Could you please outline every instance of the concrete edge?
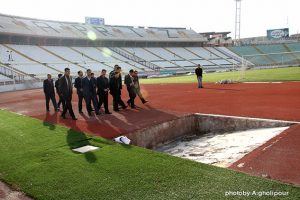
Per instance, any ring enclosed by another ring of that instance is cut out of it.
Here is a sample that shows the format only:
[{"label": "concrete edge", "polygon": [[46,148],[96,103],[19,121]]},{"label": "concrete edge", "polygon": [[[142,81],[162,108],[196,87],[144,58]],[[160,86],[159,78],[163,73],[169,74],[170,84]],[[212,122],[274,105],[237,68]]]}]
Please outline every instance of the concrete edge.
[{"label": "concrete edge", "polygon": [[219,117],[228,118],[245,119],[250,120],[254,120],[265,121],[274,122],[287,123],[296,124],[300,124],[300,120],[299,122],[297,121],[290,121],[282,120],[270,119],[262,118],[246,117],[237,116],[225,115],[212,114],[202,113],[194,113],[194,115],[201,116]]}]

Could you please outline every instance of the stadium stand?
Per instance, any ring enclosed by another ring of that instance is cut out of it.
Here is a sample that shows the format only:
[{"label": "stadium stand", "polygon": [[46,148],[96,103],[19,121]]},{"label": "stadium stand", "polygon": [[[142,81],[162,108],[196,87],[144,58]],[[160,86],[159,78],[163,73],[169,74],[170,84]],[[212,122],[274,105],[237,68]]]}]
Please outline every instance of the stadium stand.
[{"label": "stadium stand", "polygon": [[1,74],[0,75],[0,82],[7,81],[12,81],[12,79]]},{"label": "stadium stand", "polygon": [[[29,75],[33,75],[37,77],[45,77],[46,74],[51,73],[58,73],[58,71],[47,67],[44,65],[33,60],[29,59],[29,57],[26,57],[16,52],[7,45],[7,46],[0,45],[0,49],[1,55],[0,62],[4,64],[8,65],[14,69],[24,73],[25,74]],[[12,51],[11,55],[11,59],[9,56],[8,52]]]},{"label": "stadium stand", "polygon": [[238,55],[233,52],[227,48],[225,47],[217,47],[218,50],[229,57],[230,58],[234,59],[230,61],[233,62],[235,64],[242,63],[242,58]]},{"label": "stadium stand", "polygon": [[196,65],[201,64],[206,72],[237,70],[244,64],[254,67],[300,63],[300,43],[241,46],[235,47],[220,47],[208,46],[214,44],[219,46],[221,41],[225,41],[224,45],[229,46],[231,39],[226,35],[230,32],[206,33],[200,34],[192,30],[184,28],[115,26],[107,25],[97,25],[69,22],[62,22],[21,17],[0,14],[0,61],[1,77],[0,82],[6,81],[17,76],[19,81],[24,80],[37,80],[45,78],[48,73],[53,74],[55,78],[58,73],[62,73],[65,67],[70,67],[72,76],[76,76],[78,70],[92,69],[96,73],[104,69],[111,71],[116,64],[120,65],[125,73],[131,69],[135,69],[143,75],[149,75],[159,73],[169,73],[173,74],[193,72]]},{"label": "stadium stand", "polygon": [[228,59],[227,58],[229,57],[227,56],[216,49],[212,47],[207,47],[206,49],[220,58]]},{"label": "stadium stand", "polygon": [[300,53],[296,51],[299,49],[299,43],[293,43],[289,44],[280,44],[258,45],[245,46],[233,47],[229,47],[230,50],[237,54],[241,57],[243,57],[249,61],[257,66],[274,66],[295,65],[299,65],[300,63]]},{"label": "stadium stand", "polygon": [[147,61],[162,61],[163,59],[158,57],[153,54],[149,53],[149,52],[142,48],[118,48],[126,52],[127,53],[129,53],[137,56]]},{"label": "stadium stand", "polygon": [[293,56],[300,65],[300,43],[291,43],[289,44],[283,44],[286,48],[288,51],[293,52],[292,56],[293,54]]},{"label": "stadium stand", "polygon": [[291,54],[274,54],[274,55],[271,53],[280,53],[287,52],[287,49],[281,44],[276,44],[272,45],[260,45],[255,47],[259,48],[263,53],[266,53],[271,55],[267,55],[276,63],[282,63],[282,64],[286,63],[290,63],[294,60]]},{"label": "stadium stand", "polygon": [[204,48],[192,47],[188,47],[185,49],[187,49],[200,57],[206,59],[216,59],[219,57],[217,56],[211,52],[210,52]]},{"label": "stadium stand", "polygon": [[[262,53],[260,52],[252,46],[238,46],[236,47],[230,47],[228,48],[237,54],[243,57],[245,57],[251,55],[258,55]],[[249,57],[249,59],[245,58],[256,65],[268,65],[272,64],[272,61],[271,61],[264,56],[260,56],[256,57]]]}]

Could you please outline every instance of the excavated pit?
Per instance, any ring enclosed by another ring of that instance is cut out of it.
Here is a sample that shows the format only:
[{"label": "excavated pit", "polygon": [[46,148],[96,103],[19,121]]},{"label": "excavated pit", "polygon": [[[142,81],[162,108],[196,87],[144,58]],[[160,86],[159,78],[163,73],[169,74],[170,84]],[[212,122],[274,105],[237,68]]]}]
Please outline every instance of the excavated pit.
[{"label": "excavated pit", "polygon": [[256,148],[287,129],[297,122],[241,117],[204,114],[192,114],[162,123],[133,132],[128,135],[134,145],[170,154],[176,156],[193,160],[204,163],[211,164],[223,167],[228,167],[228,166]]}]

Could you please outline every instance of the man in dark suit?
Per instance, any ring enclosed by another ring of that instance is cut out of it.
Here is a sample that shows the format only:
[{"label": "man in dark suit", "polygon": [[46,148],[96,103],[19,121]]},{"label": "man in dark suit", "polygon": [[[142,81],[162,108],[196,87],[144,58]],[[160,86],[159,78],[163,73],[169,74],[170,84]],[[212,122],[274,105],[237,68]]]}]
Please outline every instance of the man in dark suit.
[{"label": "man in dark suit", "polygon": [[109,73],[109,78],[111,78],[115,76],[115,72],[119,66],[117,65],[115,65],[114,68],[114,70]]},{"label": "man in dark suit", "polygon": [[121,75],[122,70],[120,66],[119,65],[115,65],[114,68],[114,70],[110,72],[109,77],[110,78],[114,77],[115,76],[115,72],[121,73],[120,74],[120,75],[118,79],[121,91],[122,89],[122,73]]},{"label": "man in dark suit", "polygon": [[49,112],[49,104],[50,98],[53,104],[53,108],[54,106],[55,111],[58,111],[57,105],[55,97],[55,94],[53,80],[50,74],[48,74],[46,80],[44,80],[43,85],[43,90],[45,95],[46,103],[46,111]]},{"label": "man in dark suit", "polygon": [[93,78],[91,74],[92,74],[90,69],[87,70],[87,75],[82,81],[83,94],[86,104],[86,108],[89,116],[91,116],[92,109],[91,104],[92,101],[94,108],[96,115],[97,115],[101,114],[99,112],[97,96],[96,90],[97,84],[97,82],[95,78]]},{"label": "man in dark suit", "polygon": [[134,77],[133,79],[134,71],[132,68],[129,72],[129,74],[125,76],[125,78],[124,82],[127,87],[127,90],[130,98],[127,102],[131,107],[132,108],[136,108],[135,105],[134,101],[136,97],[134,82]]},{"label": "man in dark suit", "polygon": [[112,75],[109,81],[110,87],[110,93],[113,97],[113,110],[117,112],[119,109],[118,105],[121,105],[123,109],[127,108],[127,107],[124,103],[121,98],[121,87],[122,83],[120,83],[119,79],[121,75],[120,76],[120,72],[116,71],[115,70],[114,75],[113,77]]},{"label": "man in dark suit", "polygon": [[200,64],[198,64],[196,70],[195,68],[195,73],[197,77],[198,83],[198,88],[203,88],[202,80],[203,70]]},{"label": "man in dark suit", "polygon": [[66,119],[65,115],[68,110],[69,112],[69,113],[73,120],[77,120],[77,119],[74,114],[71,101],[72,101],[72,97],[73,89],[72,80],[70,76],[70,70],[69,68],[65,68],[64,76],[62,76],[59,80],[59,90],[61,91],[62,97],[65,102],[65,107],[64,105],[63,111],[61,115],[62,118]]},{"label": "man in dark suit", "polygon": [[[116,80],[114,81],[118,81],[116,83],[118,87],[118,92],[120,96],[120,99],[123,100],[121,99],[122,83],[122,70],[120,66],[116,65],[114,66],[114,70],[110,72],[109,78],[111,79],[112,78]],[[121,102],[123,102],[123,101],[117,101],[118,103],[118,107],[119,105],[124,109],[128,107],[124,104],[125,106],[125,108]],[[115,78],[116,72],[119,74],[118,77],[118,79]]]},{"label": "man in dark suit", "polygon": [[78,71],[78,76],[75,80],[75,85],[74,85],[77,90],[78,100],[78,107],[79,113],[83,114],[82,109],[83,93],[82,85],[83,73],[82,71]]},{"label": "man in dark suit", "polygon": [[62,76],[62,74],[58,74],[58,78],[55,82],[56,93],[57,93],[59,97],[59,101],[57,105],[58,109],[60,109],[60,105],[62,105],[62,111],[65,105],[65,101],[63,100],[61,92],[59,90],[59,80]]},{"label": "man in dark suit", "polygon": [[98,87],[97,93],[99,97],[99,101],[98,104],[99,110],[104,102],[104,107],[106,115],[107,114],[112,114],[109,112],[108,105],[108,99],[109,85],[109,81],[107,77],[106,76],[106,71],[107,70],[103,69],[100,76],[97,79],[97,89]]}]

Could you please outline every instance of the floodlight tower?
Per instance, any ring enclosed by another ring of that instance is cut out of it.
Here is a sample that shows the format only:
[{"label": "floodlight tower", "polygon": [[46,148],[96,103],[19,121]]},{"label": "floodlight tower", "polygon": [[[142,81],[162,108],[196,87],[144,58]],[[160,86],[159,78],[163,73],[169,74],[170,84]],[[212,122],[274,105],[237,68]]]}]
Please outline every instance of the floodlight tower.
[{"label": "floodlight tower", "polygon": [[235,23],[235,44],[237,47],[240,43],[240,36],[241,20],[241,1],[243,0],[235,0],[236,4],[236,8]]}]

